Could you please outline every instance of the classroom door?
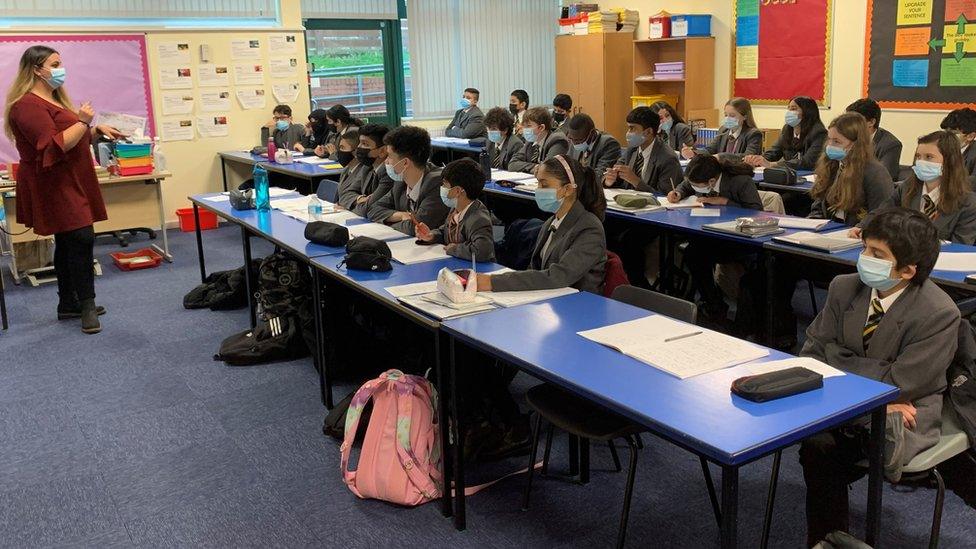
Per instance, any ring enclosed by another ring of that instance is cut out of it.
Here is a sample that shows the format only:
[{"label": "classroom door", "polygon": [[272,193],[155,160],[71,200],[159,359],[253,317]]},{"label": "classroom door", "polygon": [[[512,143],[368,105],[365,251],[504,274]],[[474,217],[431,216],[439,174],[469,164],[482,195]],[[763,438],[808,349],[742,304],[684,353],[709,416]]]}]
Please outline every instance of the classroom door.
[{"label": "classroom door", "polygon": [[404,88],[404,58],[402,42],[401,22],[396,20],[307,20],[305,24],[311,107],[326,109],[336,104],[343,104],[354,117],[373,123],[380,123],[394,126],[399,124],[406,111],[406,94]]}]

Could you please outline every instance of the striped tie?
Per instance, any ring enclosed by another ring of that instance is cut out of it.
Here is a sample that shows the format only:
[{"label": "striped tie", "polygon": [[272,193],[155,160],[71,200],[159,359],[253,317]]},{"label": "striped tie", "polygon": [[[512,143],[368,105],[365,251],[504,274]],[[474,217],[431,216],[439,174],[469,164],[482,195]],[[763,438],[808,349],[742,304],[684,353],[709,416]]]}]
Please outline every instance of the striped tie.
[{"label": "striped tie", "polygon": [[493,155],[492,162],[492,168],[497,169],[502,169],[501,159],[502,161],[502,152],[498,146],[495,146],[492,151]]},{"label": "striped tie", "polygon": [[633,170],[635,174],[639,178],[643,178],[644,157],[642,153],[639,149],[636,149],[633,154],[636,154],[637,157],[634,163]]},{"label": "striped tie", "polygon": [[929,218],[934,220],[938,214],[938,210],[936,205],[930,196],[926,194],[922,194],[923,204],[923,213]]},{"label": "striped tie", "polygon": [[531,157],[531,162],[535,163],[539,163],[540,157],[541,147],[537,144],[532,144],[533,151]]},{"label": "striped tie", "polygon": [[884,315],[884,311],[880,301],[878,298],[873,298],[871,304],[871,313],[868,317],[862,333],[863,343],[864,348],[867,349],[870,341]]}]

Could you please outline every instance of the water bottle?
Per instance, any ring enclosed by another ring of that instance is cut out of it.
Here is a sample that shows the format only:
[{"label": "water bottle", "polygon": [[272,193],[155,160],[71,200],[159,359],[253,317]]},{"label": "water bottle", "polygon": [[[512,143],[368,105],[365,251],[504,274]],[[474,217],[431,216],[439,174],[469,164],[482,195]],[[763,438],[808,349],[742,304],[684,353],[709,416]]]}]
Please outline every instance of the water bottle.
[{"label": "water bottle", "polygon": [[268,174],[265,168],[260,164],[255,164],[252,174],[254,182],[255,196],[255,205],[257,210],[262,211],[270,211],[270,199]]},{"label": "water bottle", "polygon": [[273,163],[275,162],[275,157],[277,150],[277,146],[275,145],[273,137],[269,137],[267,144],[267,148],[268,160]]},{"label": "water bottle", "polygon": [[153,147],[153,161],[154,167],[157,172],[166,170],[166,158],[160,146],[160,138],[155,136]]},{"label": "water bottle", "polygon": [[308,216],[312,221],[319,220],[323,212],[323,205],[321,201],[316,194],[312,194],[309,198],[307,209]]},{"label": "water bottle", "polygon": [[[479,162],[482,169],[484,173],[486,182],[490,182],[492,179],[491,167],[491,163],[490,156],[487,151],[487,147],[480,152],[479,157]],[[500,150],[497,154],[501,154]]]}]

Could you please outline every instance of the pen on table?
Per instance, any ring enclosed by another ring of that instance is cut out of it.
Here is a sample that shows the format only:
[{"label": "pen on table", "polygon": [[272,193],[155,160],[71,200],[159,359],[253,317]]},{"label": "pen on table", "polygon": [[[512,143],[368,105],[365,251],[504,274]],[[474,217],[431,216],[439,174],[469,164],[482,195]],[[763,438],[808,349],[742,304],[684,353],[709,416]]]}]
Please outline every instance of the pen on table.
[{"label": "pen on table", "polygon": [[702,331],[699,331],[672,337],[664,339],[664,342],[670,342],[690,337],[702,334]]}]

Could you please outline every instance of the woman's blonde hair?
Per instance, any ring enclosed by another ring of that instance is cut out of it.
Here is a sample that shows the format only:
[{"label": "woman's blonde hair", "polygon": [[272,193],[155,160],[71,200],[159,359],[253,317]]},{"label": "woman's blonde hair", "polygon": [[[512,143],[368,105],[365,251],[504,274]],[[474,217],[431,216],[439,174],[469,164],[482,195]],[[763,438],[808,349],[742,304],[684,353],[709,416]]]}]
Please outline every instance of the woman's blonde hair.
[{"label": "woman's blonde hair", "polygon": [[[10,122],[10,110],[13,105],[32,90],[38,78],[34,73],[35,69],[42,67],[50,56],[59,52],[47,46],[41,45],[36,45],[27,49],[21,56],[18,72],[8,92],[4,112],[4,129],[6,134],[11,141],[15,140]],[[52,91],[53,98],[64,108],[74,111],[74,107],[63,86]]]},{"label": "woman's blonde hair", "polygon": [[851,148],[844,159],[842,170],[840,161],[829,159],[824,152],[820,157],[816,166],[816,181],[810,193],[813,198],[824,200],[832,210],[840,210],[853,213],[862,207],[864,202],[863,181],[866,164],[874,159],[874,151],[867,129],[866,119],[858,113],[850,112],[839,116],[830,123],[829,128],[836,128],[839,133],[852,142]]}]

